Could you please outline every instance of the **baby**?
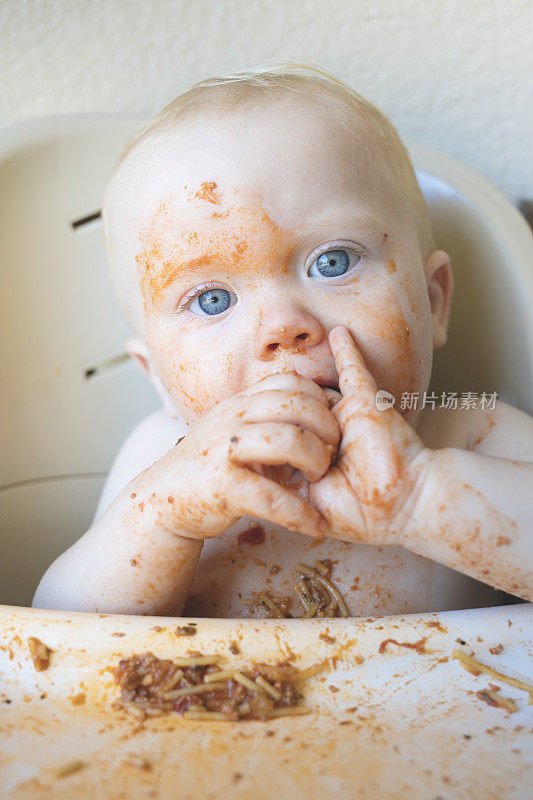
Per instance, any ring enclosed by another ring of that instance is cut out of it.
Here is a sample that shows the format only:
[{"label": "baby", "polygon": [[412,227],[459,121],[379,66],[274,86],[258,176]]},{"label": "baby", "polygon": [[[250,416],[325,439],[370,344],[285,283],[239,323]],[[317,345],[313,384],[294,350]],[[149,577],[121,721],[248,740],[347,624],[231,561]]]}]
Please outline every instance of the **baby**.
[{"label": "baby", "polygon": [[[391,123],[373,106],[334,77],[312,67],[292,66],[204,81],[175,100],[136,136],[118,165],[106,193],[103,214],[108,257],[123,309],[135,335],[127,347],[158,390],[165,407],[141,422],[124,445],[110,473],[91,529],[51,565],[38,586],[33,606],[112,613],[244,617],[260,612],[243,603],[257,592],[290,599],[289,613],[298,616],[295,565],[330,559],[335,582],[353,616],[423,612],[506,602],[493,587],[533,601],[533,417],[498,400],[492,409],[400,409],[401,394],[428,390],[434,349],[445,345],[453,287],[449,256],[434,246],[427,209],[406,151]],[[375,400],[378,389],[392,394],[396,405],[384,408]]]}]

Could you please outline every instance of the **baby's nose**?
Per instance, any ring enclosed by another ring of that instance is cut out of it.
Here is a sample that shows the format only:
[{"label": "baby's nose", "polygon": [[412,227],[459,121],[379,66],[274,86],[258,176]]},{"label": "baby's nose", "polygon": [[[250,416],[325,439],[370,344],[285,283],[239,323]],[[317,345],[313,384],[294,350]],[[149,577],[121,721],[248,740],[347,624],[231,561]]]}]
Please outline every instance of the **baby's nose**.
[{"label": "baby's nose", "polygon": [[255,343],[255,355],[258,359],[267,361],[272,359],[280,349],[299,351],[305,350],[319,343],[324,337],[324,331],[320,323],[312,317],[307,315],[299,319],[279,321],[263,321]]}]

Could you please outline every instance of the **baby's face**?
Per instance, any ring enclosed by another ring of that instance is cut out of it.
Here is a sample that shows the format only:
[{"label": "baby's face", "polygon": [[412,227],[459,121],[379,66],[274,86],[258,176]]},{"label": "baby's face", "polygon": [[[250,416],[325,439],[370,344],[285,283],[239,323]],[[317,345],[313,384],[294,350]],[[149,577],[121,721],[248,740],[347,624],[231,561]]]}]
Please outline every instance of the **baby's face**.
[{"label": "baby's face", "polygon": [[221,401],[273,373],[295,371],[324,385],[338,385],[338,377],[327,334],[338,324],[348,327],[379,387],[394,394],[398,405],[403,392],[426,391],[431,373],[433,342],[431,314],[422,254],[416,232],[404,206],[372,176],[371,154],[361,158],[330,110],[306,100],[280,101],[261,109],[243,107],[221,118],[183,125],[171,138],[140,150],[129,179],[126,231],[138,269],[145,313],[146,341],[158,373],[178,414],[190,424]]}]

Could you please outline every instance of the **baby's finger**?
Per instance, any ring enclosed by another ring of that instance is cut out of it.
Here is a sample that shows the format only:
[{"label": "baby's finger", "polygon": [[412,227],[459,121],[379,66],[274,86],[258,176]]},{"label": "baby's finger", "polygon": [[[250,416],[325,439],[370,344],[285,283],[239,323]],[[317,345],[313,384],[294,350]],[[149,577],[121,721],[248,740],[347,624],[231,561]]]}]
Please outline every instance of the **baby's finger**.
[{"label": "baby's finger", "polygon": [[277,373],[267,376],[256,383],[243,390],[240,394],[246,396],[270,390],[281,390],[306,393],[312,396],[327,406],[327,402],[324,391],[317,383],[311,379],[301,376],[294,372],[289,373]]},{"label": "baby's finger", "polygon": [[295,492],[280,486],[275,482],[254,472],[243,469],[237,481],[233,482],[229,489],[228,500],[233,510],[240,515],[252,515],[258,518],[268,520],[291,530],[295,530],[316,538],[323,537],[328,527],[327,522],[316,509],[306,502]]},{"label": "baby's finger", "polygon": [[336,447],[340,438],[340,433],[338,423],[326,405],[308,394],[300,392],[289,393],[277,390],[270,390],[254,394],[247,399],[244,413],[240,419],[241,423],[277,421],[298,425],[312,432],[326,443]]},{"label": "baby's finger", "polygon": [[252,462],[279,466],[288,463],[300,470],[309,481],[318,481],[328,470],[334,448],[306,429],[286,423],[278,422],[266,422],[264,423],[250,423],[237,429],[237,434],[231,437],[228,457],[230,461],[245,464]]},{"label": "baby's finger", "polygon": [[362,404],[370,403],[375,404],[375,398],[377,387],[375,380],[367,368],[361,355],[353,340],[350,332],[343,326],[336,326],[329,334],[330,343],[339,375],[339,387],[343,396],[351,395],[358,397]]},{"label": "baby's finger", "polygon": [[330,388],[325,388],[324,391],[328,400],[328,405],[330,410],[342,399],[342,395],[337,391]]},{"label": "baby's finger", "polygon": [[354,541],[365,542],[366,536],[367,524],[358,498],[348,481],[346,474],[334,465],[329,472],[326,480],[309,485],[309,501],[326,519],[329,525],[326,535],[346,541]]}]

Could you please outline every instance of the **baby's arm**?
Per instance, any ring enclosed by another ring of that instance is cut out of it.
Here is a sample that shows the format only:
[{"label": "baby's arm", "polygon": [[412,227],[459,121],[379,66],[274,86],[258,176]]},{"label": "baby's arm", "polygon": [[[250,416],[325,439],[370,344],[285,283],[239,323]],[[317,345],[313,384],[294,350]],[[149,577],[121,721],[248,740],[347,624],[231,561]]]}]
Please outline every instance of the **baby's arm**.
[{"label": "baby's arm", "polygon": [[[152,529],[144,535],[142,522],[150,525],[150,519],[142,514],[136,526],[130,528],[130,535],[121,535],[122,524],[117,526],[114,519],[119,506],[134,507],[134,488],[128,485],[163,457],[188,432],[185,423],[170,416],[162,410],[150,415],[137,426],[124,443],[113,464],[100,497],[90,530],[51,565],[39,585],[32,606],[73,610],[110,611],[129,613],[143,613],[143,585],[146,591],[154,580],[152,573],[159,573],[157,561],[161,559],[170,563],[183,551],[185,565],[190,565],[193,570],[198,559],[201,542],[190,540],[182,541],[171,534],[159,533],[155,543]],[[117,603],[117,586],[123,587],[124,604]],[[131,599],[134,595],[139,606],[135,611],[131,606]],[[119,579],[113,582],[113,574],[120,571]],[[106,572],[110,580],[108,590],[105,584]],[[182,584],[186,583],[188,575],[182,574]],[[171,603],[180,603],[180,597],[176,596]],[[109,509],[115,501],[115,510]],[[105,520],[99,520],[105,512]],[[124,569],[124,563],[132,569]]]},{"label": "baby's arm", "polygon": [[434,450],[411,498],[395,521],[395,526],[409,549],[528,600],[533,599],[533,418],[521,411],[498,401],[494,410],[486,411],[479,417],[470,437],[469,450],[446,448]]},{"label": "baby's arm", "polygon": [[[246,513],[314,536],[323,535],[325,520],[303,498],[262,474],[262,465],[290,464],[311,480],[318,480],[327,470],[339,438],[338,424],[330,413],[326,393],[312,381],[293,374],[272,375],[218,405],[200,419],[180,442],[127,484],[85,535],[53,563],[40,582],[32,604],[37,607],[115,613],[175,615],[181,612],[194,575],[204,539],[219,535]],[[130,442],[113,470],[112,483],[122,481],[128,470],[128,454],[133,463],[139,463],[134,443]],[[109,488],[99,506],[103,511],[113,492]]]}]

